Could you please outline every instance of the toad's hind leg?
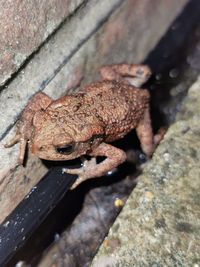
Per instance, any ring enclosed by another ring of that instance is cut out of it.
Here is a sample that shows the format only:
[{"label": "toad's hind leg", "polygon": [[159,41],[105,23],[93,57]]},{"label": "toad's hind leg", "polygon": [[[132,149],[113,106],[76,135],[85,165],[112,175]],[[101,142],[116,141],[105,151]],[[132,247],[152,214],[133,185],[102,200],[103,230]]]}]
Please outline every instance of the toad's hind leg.
[{"label": "toad's hind leg", "polygon": [[144,153],[149,157],[151,157],[154,151],[154,141],[150,115],[149,106],[147,106],[144,112],[144,114],[137,127],[136,128],[136,132],[141,143],[141,146]]},{"label": "toad's hind leg", "polygon": [[116,81],[122,82],[125,83],[130,84],[136,87],[139,87],[147,81],[151,75],[151,71],[149,67],[145,65],[129,64],[115,64],[117,65],[104,66],[100,69],[100,73],[102,77],[103,80]]}]

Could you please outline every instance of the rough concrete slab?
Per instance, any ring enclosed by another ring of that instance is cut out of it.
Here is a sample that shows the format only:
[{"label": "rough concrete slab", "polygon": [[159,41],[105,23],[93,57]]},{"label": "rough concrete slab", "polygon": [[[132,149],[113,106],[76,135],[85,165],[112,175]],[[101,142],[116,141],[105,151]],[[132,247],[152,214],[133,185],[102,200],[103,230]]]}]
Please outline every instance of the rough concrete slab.
[{"label": "rough concrete slab", "polygon": [[105,241],[101,247],[93,262],[92,267],[97,267],[116,266],[120,267],[147,266],[157,267],[162,266],[182,266],[186,267],[191,266],[196,267],[200,266],[200,168],[200,123],[200,111],[199,107],[200,99],[200,77],[190,89],[189,92],[175,123],[169,129],[164,139],[156,151],[151,162],[148,163],[144,169],[144,173],[139,177],[139,181],[127,202],[124,208],[112,227]]}]

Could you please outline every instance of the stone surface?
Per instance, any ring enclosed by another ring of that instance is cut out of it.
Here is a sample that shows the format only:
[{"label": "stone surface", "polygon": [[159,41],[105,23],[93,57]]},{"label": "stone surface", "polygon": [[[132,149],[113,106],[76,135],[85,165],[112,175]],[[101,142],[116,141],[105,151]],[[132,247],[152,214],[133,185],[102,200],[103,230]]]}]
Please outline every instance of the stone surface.
[{"label": "stone surface", "polygon": [[41,44],[58,26],[63,20],[65,18],[75,10],[80,4],[84,2],[83,0],[78,0],[74,1],[68,0],[54,0],[46,1],[48,0],[25,1],[15,0],[7,1],[1,0],[0,3],[1,8],[0,11],[0,37],[1,35],[0,44],[0,86],[4,84],[9,77],[20,67],[30,54],[36,50]]},{"label": "stone surface", "polygon": [[[165,1],[155,0],[153,4],[144,0],[142,1],[128,0],[124,1],[119,0],[105,1],[107,0],[100,1],[95,0],[89,1],[63,24],[61,28],[56,33],[31,59],[27,64],[0,94],[0,112],[5,115],[0,117],[0,153],[2,159],[0,163],[0,200],[1,206],[0,223],[10,213],[28,192],[39,180],[46,170],[44,166],[30,156],[25,167],[17,167],[17,156],[19,149],[18,145],[9,149],[5,149],[3,145],[12,132],[10,131],[30,97],[36,92],[43,90],[52,97],[58,97],[65,93],[70,89],[74,89],[80,82],[85,83],[93,80],[97,77],[98,69],[102,64],[109,63],[118,63],[123,61],[136,63],[142,61],[159,40],[176,16],[180,13],[187,1],[187,0],[176,1],[169,0],[166,5]],[[24,182],[25,176],[28,176],[28,183]],[[158,21],[160,22],[159,27],[157,27]]]},{"label": "stone surface", "polygon": [[[151,161],[144,169],[143,175],[139,176],[139,181],[121,213],[110,230],[106,240],[101,247],[93,262],[92,267],[119,266],[119,267],[134,266],[191,266],[195,267],[200,266],[200,193],[200,164],[199,166],[200,158],[200,111],[199,107],[200,97],[200,77],[192,87],[191,87],[185,101],[182,106],[181,112],[177,115],[177,120],[169,129],[163,140],[156,151]],[[109,266],[107,261],[105,260],[109,258]]]}]

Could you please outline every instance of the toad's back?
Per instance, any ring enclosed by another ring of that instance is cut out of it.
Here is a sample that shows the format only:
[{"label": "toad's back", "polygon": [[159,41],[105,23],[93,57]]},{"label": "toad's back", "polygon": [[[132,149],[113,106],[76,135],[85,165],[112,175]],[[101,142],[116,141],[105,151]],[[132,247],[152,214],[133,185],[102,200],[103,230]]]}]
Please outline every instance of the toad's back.
[{"label": "toad's back", "polygon": [[106,137],[105,141],[112,141],[121,138],[127,134],[131,129],[135,128],[143,115],[145,109],[148,105],[149,101],[149,94],[147,90],[141,89],[136,88],[130,85],[117,82],[103,81],[105,82],[100,82],[94,83],[88,86],[83,89],[87,92],[84,97],[84,105],[89,107],[91,113],[98,117],[99,120],[104,124]]}]

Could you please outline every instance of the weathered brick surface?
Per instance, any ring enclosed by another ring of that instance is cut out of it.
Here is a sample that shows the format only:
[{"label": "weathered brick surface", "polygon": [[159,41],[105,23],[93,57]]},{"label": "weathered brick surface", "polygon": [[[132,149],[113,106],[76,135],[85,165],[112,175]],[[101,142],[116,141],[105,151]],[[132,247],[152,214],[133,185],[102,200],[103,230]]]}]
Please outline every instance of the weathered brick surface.
[{"label": "weathered brick surface", "polygon": [[0,0],[0,50],[0,85],[2,85],[19,67],[24,61],[52,32],[62,21],[67,16],[75,10],[84,0],[37,0],[33,1],[17,0],[9,0],[11,1]]},{"label": "weathered brick surface", "polygon": [[[90,1],[64,24],[60,30],[39,51],[19,74],[0,95],[0,111],[6,115],[0,118],[0,152],[3,160],[0,161],[0,203],[1,207],[0,218],[0,223],[7,216],[22,199],[29,190],[39,181],[41,174],[45,172],[45,168],[30,155],[26,168],[20,167],[16,168],[18,149],[18,145],[10,149],[5,149],[2,144],[6,141],[8,131],[15,122],[31,95],[40,90],[44,90],[48,94],[53,97],[58,97],[70,89],[74,89],[80,82],[86,83],[98,77],[98,69],[102,64],[109,63],[130,62],[141,62],[153,48],[165,32],[173,20],[182,9],[187,0],[176,1],[170,0],[141,1],[131,0],[120,1],[122,0],[101,1],[94,0]],[[29,176],[28,182],[22,178],[26,176]]]}]

